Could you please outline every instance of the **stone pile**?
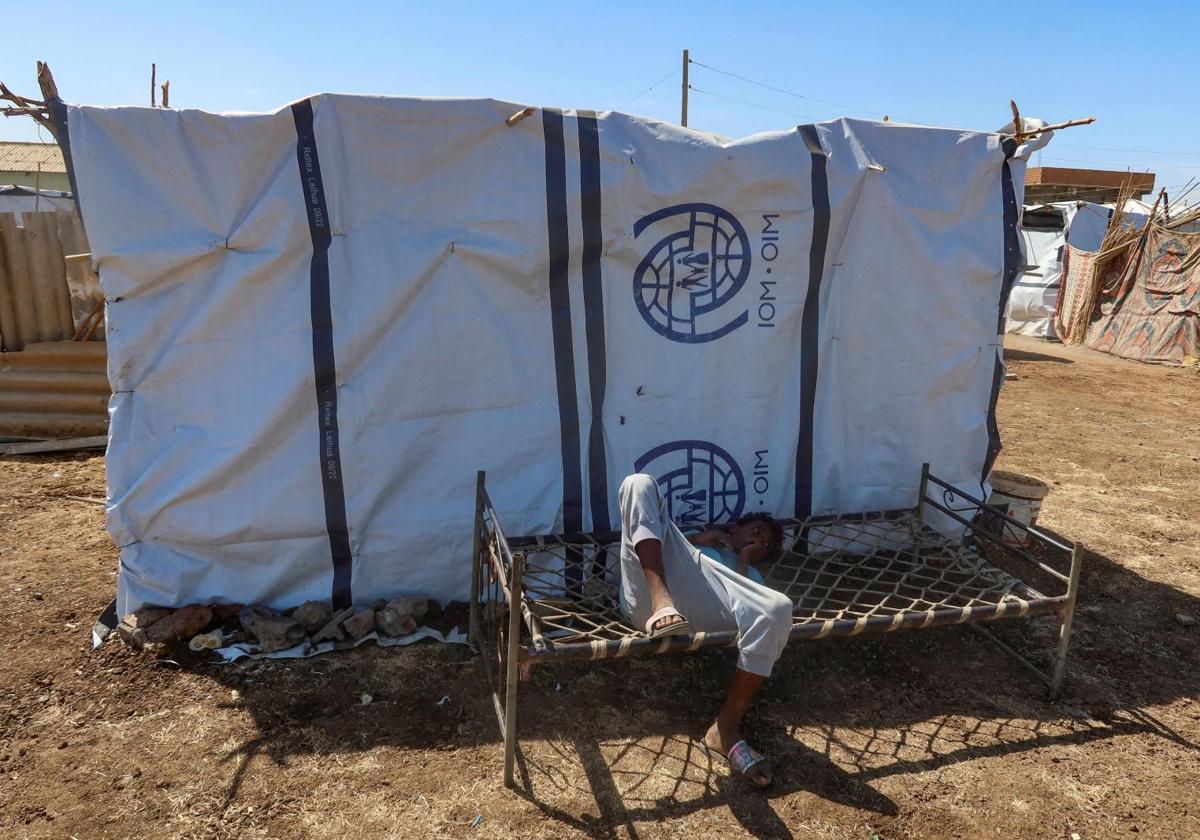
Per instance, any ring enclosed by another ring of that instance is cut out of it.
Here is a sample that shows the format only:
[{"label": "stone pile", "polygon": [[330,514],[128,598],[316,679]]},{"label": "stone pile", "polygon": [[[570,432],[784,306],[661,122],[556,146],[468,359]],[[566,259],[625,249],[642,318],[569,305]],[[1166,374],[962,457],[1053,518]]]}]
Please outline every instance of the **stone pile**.
[{"label": "stone pile", "polygon": [[241,642],[255,643],[264,654],[287,649],[305,643],[357,641],[373,632],[386,638],[410,635],[430,612],[431,600],[424,598],[403,596],[389,600],[380,600],[369,606],[333,610],[326,601],[309,601],[289,611],[280,612],[264,606],[235,604],[205,605],[193,604],[177,609],[146,607],[123,617],[117,628],[118,635],[129,645],[139,649],[153,648],[186,641],[192,650],[201,651]]}]

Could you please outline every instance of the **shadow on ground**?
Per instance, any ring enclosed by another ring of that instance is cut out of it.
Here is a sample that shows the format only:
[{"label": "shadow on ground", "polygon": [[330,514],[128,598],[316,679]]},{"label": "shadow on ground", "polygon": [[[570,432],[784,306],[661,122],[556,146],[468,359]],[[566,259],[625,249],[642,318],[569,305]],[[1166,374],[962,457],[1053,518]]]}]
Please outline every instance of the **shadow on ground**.
[{"label": "shadow on ground", "polygon": [[[1174,613],[1200,616],[1200,598],[1142,578],[1104,556],[1089,553],[1085,562],[1066,692],[1057,702],[1048,699],[1045,686],[989,641],[962,626],[870,638],[792,644],[748,720],[751,737],[776,763],[776,785],[766,792],[752,791],[706,754],[698,741],[733,670],[732,653],[712,650],[689,655],[541,668],[521,687],[517,792],[551,819],[595,837],[638,836],[638,825],[723,806],[756,837],[790,837],[787,821],[775,805],[797,791],[886,819],[897,816],[897,805],[874,786],[882,779],[981,759],[1138,734],[1150,734],[1194,750],[1197,745],[1144,710],[1200,694],[1200,665],[1195,630],[1175,623]],[[499,776],[503,752],[492,704],[477,660],[463,647],[422,645],[407,649],[365,649],[298,662],[203,668],[205,672],[240,695],[236,702],[253,716],[258,735],[223,757],[236,767],[226,797],[233,802],[251,756],[264,754],[280,764],[299,753],[334,754],[367,750],[383,745],[417,751],[495,744],[495,774]],[[1050,663],[1057,625],[1051,618],[996,623],[992,628],[1002,640],[1043,667]]]},{"label": "shadow on ground", "polygon": [[1011,361],[1048,362],[1062,364],[1074,364],[1073,360],[1057,356],[1009,347],[1005,347],[1004,352],[1004,360]]}]

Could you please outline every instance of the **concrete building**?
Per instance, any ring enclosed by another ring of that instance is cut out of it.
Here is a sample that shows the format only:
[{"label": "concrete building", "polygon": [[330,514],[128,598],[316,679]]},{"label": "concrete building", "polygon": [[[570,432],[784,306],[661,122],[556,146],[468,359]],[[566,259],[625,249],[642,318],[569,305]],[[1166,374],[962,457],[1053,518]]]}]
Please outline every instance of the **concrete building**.
[{"label": "concrete building", "polygon": [[1155,173],[1134,173],[1123,171],[1053,167],[1030,167],[1027,171],[1024,201],[1026,205],[1079,200],[1100,204],[1115,202],[1122,187],[1128,184],[1135,190],[1133,198],[1141,198],[1154,190]]},{"label": "concrete building", "polygon": [[0,185],[16,185],[44,189],[69,191],[70,187],[61,150],[56,143],[0,141]]}]

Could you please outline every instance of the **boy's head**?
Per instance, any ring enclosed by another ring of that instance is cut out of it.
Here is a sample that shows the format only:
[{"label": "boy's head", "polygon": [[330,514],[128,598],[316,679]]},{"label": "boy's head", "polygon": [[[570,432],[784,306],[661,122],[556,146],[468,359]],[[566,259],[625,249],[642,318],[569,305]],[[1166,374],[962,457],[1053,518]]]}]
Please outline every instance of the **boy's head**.
[{"label": "boy's head", "polygon": [[770,515],[758,512],[752,512],[741,517],[730,527],[730,532],[738,549],[750,548],[750,562],[759,563],[775,557],[783,546],[783,529],[780,523]]}]

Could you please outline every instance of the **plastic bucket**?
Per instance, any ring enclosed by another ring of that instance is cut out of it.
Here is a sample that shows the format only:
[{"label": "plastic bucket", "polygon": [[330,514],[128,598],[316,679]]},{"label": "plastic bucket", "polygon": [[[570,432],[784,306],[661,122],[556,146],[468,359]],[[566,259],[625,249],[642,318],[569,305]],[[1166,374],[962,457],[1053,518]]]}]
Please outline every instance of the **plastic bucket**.
[{"label": "plastic bucket", "polygon": [[[1027,526],[1035,525],[1043,501],[1050,489],[1049,485],[1035,478],[1002,470],[993,470],[988,478],[993,490],[987,500],[988,506],[997,508],[1013,519]],[[1004,523],[1001,536],[1004,542],[1015,545],[1026,545],[1029,541],[1028,534],[1009,523]]]}]

